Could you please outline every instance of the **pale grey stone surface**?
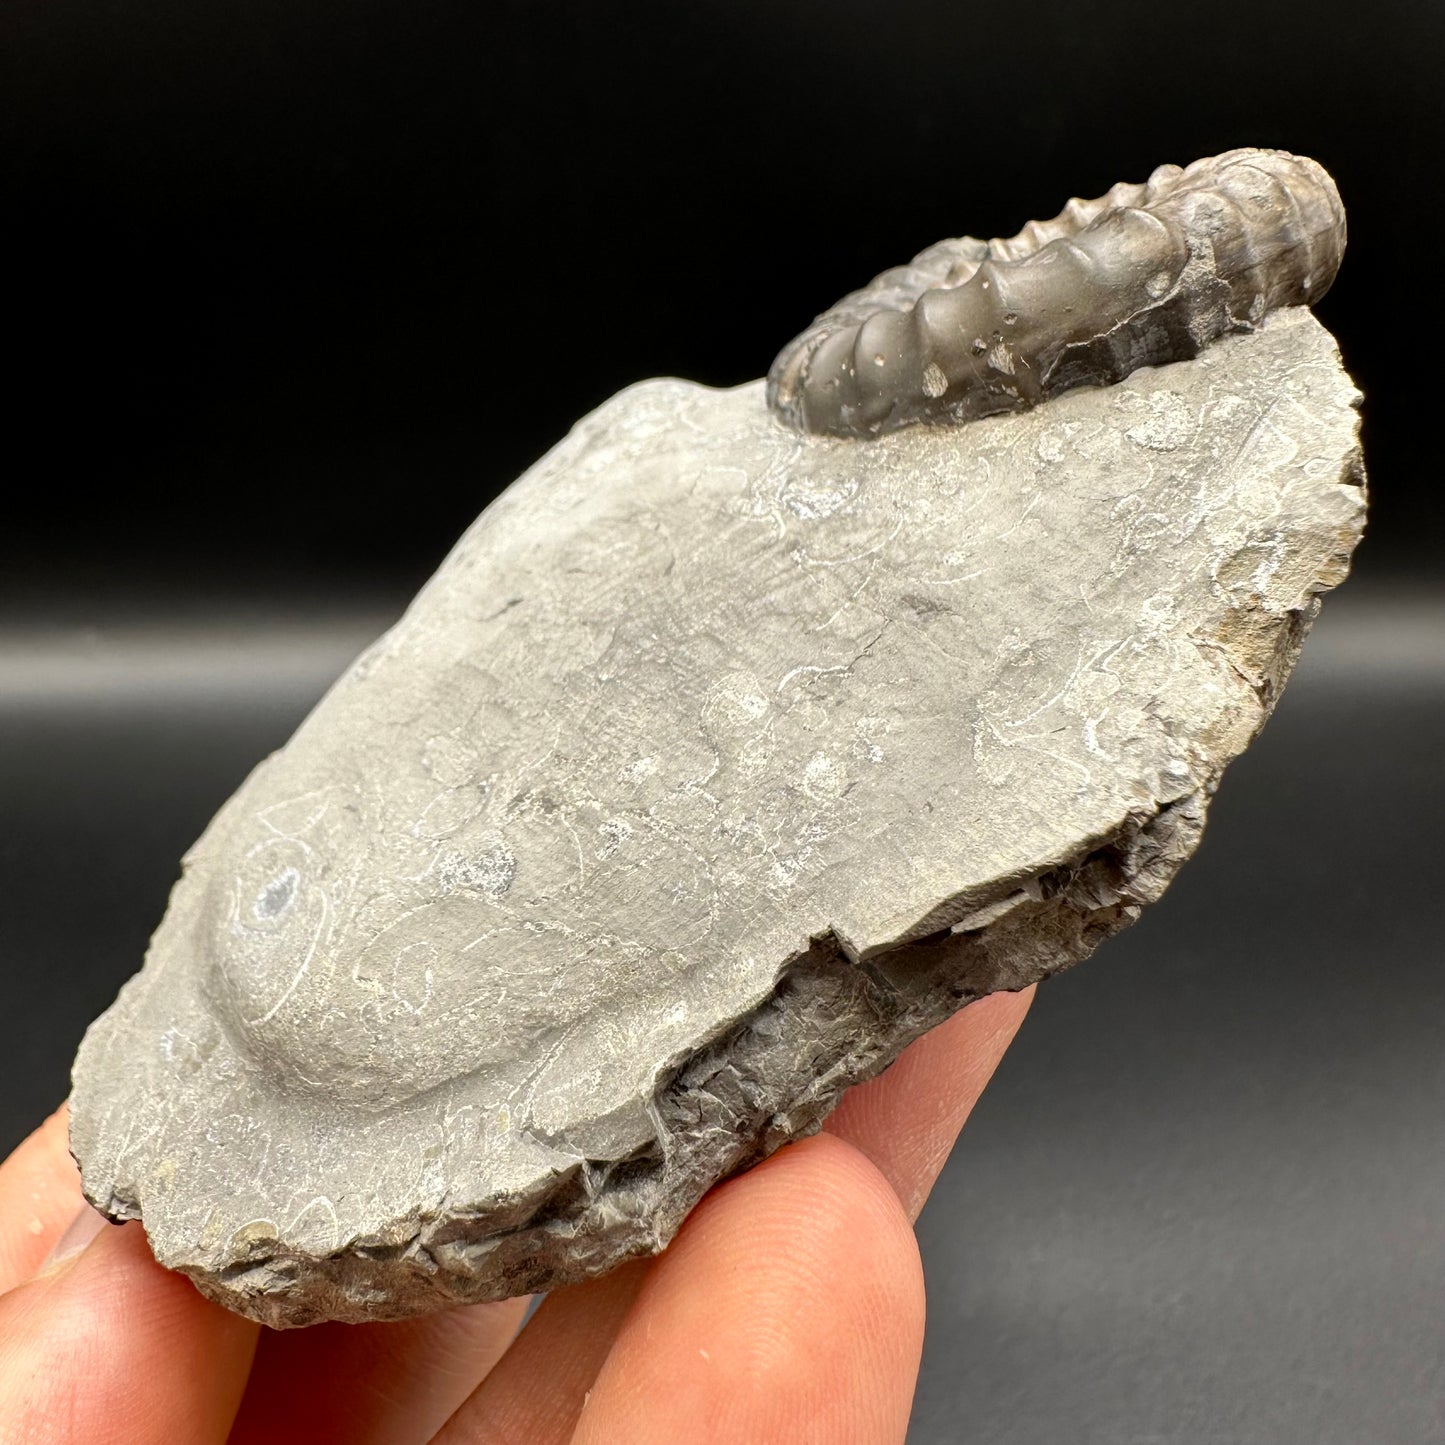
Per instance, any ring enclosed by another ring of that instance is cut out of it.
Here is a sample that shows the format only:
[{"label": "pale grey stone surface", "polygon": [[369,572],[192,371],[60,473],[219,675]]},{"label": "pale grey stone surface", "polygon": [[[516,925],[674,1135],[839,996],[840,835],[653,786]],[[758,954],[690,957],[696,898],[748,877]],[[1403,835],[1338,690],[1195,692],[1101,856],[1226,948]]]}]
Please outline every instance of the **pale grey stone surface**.
[{"label": "pale grey stone surface", "polygon": [[1325,590],[1341,579],[1364,518],[1353,390],[1328,335],[1302,308],[1194,359],[963,428],[913,428],[868,443],[797,434],[767,413],[761,382],[722,393],[675,381],[644,382],[606,403],[483,514],[400,622],[343,677],[286,748],[259,767],[194,846],[142,971],[86,1036],[76,1066],[71,1138],[90,1198],[113,1218],[143,1217],[157,1256],[226,1304],[274,1325],[389,1317],[560,1284],[661,1246],[710,1182],[817,1125],[847,1083],[880,1070],[910,1039],[974,996],[1029,983],[1079,959],[1156,897],[1194,846],[1217,777],[1265,719]]}]

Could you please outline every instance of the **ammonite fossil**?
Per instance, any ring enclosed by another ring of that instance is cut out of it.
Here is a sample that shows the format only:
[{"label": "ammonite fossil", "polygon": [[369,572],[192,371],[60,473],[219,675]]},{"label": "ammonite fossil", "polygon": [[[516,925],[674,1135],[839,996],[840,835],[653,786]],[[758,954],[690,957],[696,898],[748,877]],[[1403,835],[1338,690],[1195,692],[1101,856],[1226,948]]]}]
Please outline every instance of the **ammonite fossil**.
[{"label": "ammonite fossil", "polygon": [[1097,201],[1072,200],[1053,221],[1031,223],[1012,239],[981,241],[966,237],[938,243],[839,302],[781,352],[768,375],[769,405],[800,430],[872,437],[914,422],[956,422],[1030,406],[1075,386],[1114,384],[1139,367],[1189,359],[1223,335],[1252,329],[1276,307],[1314,303],[1327,291],[1341,262],[1347,228],[1333,180],[1316,162],[1277,150],[1239,149],[1186,166],[1160,166],[1143,185],[1118,184]]},{"label": "ammonite fossil", "polygon": [[[833,311],[778,364],[771,409],[762,382],[720,391],[668,379],[636,384],[604,404],[483,512],[398,623],[346,672],[283,749],[259,765],[190,850],[143,969],[87,1034],[75,1064],[71,1139],[89,1199],[114,1219],[142,1218],[157,1257],[233,1308],[276,1326],[388,1318],[561,1285],[662,1247],[711,1184],[818,1126],[841,1093],[972,998],[1029,984],[1074,963],[1139,915],[1191,853],[1222,771],[1263,724],[1326,590],[1341,579],[1364,516],[1353,389],[1329,336],[1304,307],[1332,276],[1344,233],[1332,187],[1309,161],[1240,151],[1072,209],[1012,243],[949,242]],[[1084,383],[1021,414],[988,416]]]}]

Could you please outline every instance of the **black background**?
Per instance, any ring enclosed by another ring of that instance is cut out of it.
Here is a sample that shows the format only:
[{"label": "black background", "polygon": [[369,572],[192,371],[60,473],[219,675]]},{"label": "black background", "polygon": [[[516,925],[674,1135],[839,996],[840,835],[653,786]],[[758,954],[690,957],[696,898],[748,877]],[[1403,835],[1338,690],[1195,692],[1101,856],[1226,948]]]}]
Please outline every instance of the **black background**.
[{"label": "black background", "polygon": [[1436,271],[1445,216],[1445,7],[1431,0],[1369,4],[1056,0],[984,5],[836,0],[623,3],[159,0],[144,4],[11,0],[0,19],[6,122],[0,153],[11,255],[5,329],[21,374],[9,393],[10,500],[0,561],[19,601],[50,592],[56,567],[123,605],[136,579],[193,609],[224,588],[357,585],[412,590],[487,499],[621,384],[661,373],[726,385],[761,375],[779,346],[836,297],[945,234],[1006,235],[1079,195],[1244,143],[1311,153],[1335,174],[1352,220],[1349,257],[1321,311],[1364,389],[1378,505],[1361,569],[1376,576],[1429,568],[1441,509],[1432,397],[1444,311]]},{"label": "black background", "polygon": [[668,372],[719,385],[751,379],[822,306],[944,234],[1003,234],[1154,167],[1253,143],[1311,153],[1335,174],[1351,218],[1350,252],[1319,312],[1363,388],[1373,519],[1353,579],[1328,608],[1275,721],[1226,780],[1198,858],[1139,926],[1045,989],[921,1222],[931,1326],[911,1440],[1376,1444],[1444,1441],[1445,965],[1439,935],[1445,665],[1438,426],[1445,4],[1036,2],[983,6],[835,0],[668,4],[13,0],[0,11],[0,170],[5,200],[7,382],[0,583],[0,1150],[61,1098],[78,1034],[138,964],[183,850],[252,764],[282,741],[346,659],[395,614],[485,502],[589,409],[629,381]]}]

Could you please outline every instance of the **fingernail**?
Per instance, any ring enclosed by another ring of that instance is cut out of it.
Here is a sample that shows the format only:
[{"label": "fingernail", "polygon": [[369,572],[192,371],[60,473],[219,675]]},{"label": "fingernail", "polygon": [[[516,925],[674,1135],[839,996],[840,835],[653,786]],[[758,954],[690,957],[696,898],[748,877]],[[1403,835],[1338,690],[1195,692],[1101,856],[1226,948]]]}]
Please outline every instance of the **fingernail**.
[{"label": "fingernail", "polygon": [[57,1241],[41,1267],[40,1273],[52,1271],[80,1254],[108,1222],[104,1216],[88,1204],[78,1213]]}]

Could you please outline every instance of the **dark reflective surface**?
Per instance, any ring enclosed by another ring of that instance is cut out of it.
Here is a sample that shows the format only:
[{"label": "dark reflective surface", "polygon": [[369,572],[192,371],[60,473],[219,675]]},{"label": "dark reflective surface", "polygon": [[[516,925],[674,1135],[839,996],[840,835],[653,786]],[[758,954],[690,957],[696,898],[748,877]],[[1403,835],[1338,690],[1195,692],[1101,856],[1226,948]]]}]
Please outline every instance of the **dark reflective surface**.
[{"label": "dark reflective surface", "polygon": [[[1349,248],[1339,279],[1318,310],[1371,401],[1366,450],[1389,495],[1373,522],[1377,540],[1419,570],[1434,564],[1427,528],[1445,521],[1435,403],[1445,292],[1433,276],[1445,212],[1445,6],[1430,0],[1214,0],[1207,6],[1129,0],[962,4],[955,0],[729,0],[725,3],[387,0],[197,4],[192,0],[17,0],[0,18],[0,80],[10,121],[0,132],[9,257],[6,329],[15,366],[3,448],[25,525],[0,527],[0,588],[54,595],[53,573],[187,575],[202,592],[222,569],[277,579],[403,577],[413,589],[484,502],[586,412],[629,381],[669,373],[720,385],[754,378],[821,308],[946,235],[1007,236],[1079,197],[1238,145],[1281,147],[1316,158],[1333,173],[1349,215]],[[1387,578],[1377,550],[1362,565]]]},{"label": "dark reflective surface", "polygon": [[[1445,1048],[1445,957],[1438,931],[1444,790],[1445,613],[1432,598],[1377,596],[1355,583],[1329,606],[1273,722],[1224,781],[1202,849],[1159,906],[1087,964],[1045,985],[1021,1036],[975,1116],[919,1226],[929,1283],[930,1324],[912,1442],[1424,1442],[1445,1439]],[[138,965],[184,850],[253,764],[286,738],[324,685],[389,618],[390,598],[372,612],[251,611],[197,627],[155,618],[94,629],[26,624],[0,638],[0,951],[6,984],[0,1062],[0,1147],[9,1148],[65,1094],[69,1058],[85,1025]]]}]

